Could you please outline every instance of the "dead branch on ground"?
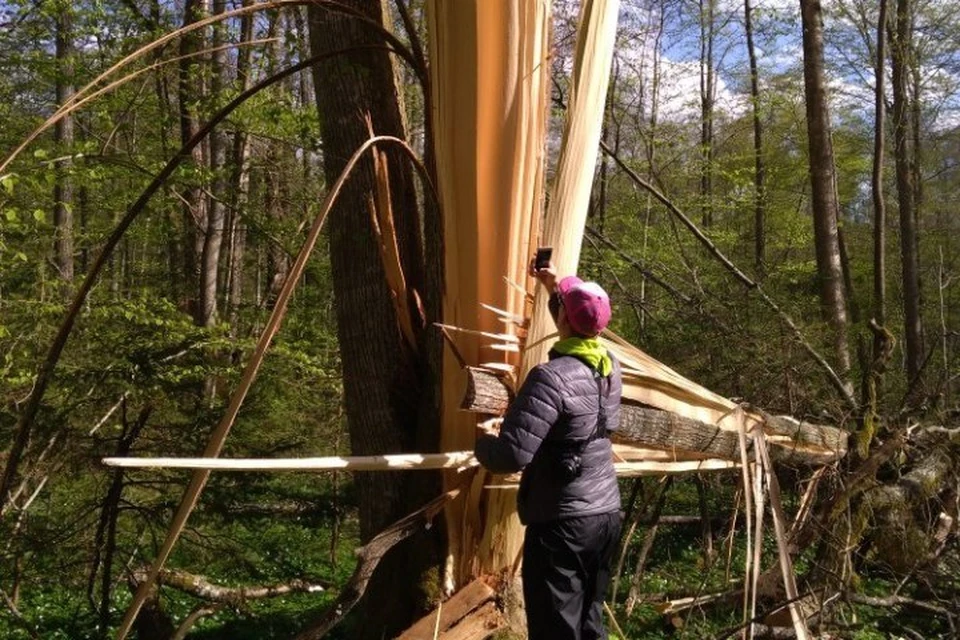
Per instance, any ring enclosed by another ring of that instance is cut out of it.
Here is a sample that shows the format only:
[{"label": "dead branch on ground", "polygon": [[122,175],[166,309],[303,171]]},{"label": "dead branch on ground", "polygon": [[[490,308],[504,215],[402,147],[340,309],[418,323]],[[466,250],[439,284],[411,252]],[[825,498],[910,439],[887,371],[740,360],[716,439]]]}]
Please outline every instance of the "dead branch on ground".
[{"label": "dead branch on ground", "polygon": [[342,620],[362,597],[369,581],[383,556],[398,543],[423,529],[431,527],[435,517],[442,512],[444,506],[457,497],[465,484],[475,473],[466,471],[462,485],[441,495],[411,514],[398,521],[377,535],[357,551],[358,563],[353,575],[342,589],[338,598],[319,618],[296,636],[296,640],[316,640],[322,637]]}]

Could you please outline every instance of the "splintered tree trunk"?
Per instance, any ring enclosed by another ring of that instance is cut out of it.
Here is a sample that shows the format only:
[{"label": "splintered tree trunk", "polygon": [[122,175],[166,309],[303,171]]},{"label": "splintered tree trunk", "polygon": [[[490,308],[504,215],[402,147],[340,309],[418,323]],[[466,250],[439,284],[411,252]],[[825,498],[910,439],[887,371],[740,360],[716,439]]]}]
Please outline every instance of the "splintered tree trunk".
[{"label": "splintered tree trunk", "polygon": [[[446,277],[443,314],[447,324],[497,333],[513,330],[479,305],[484,303],[523,317],[528,314],[523,289],[533,291],[525,272],[536,243],[554,247],[553,262],[561,274],[576,273],[598,152],[619,7],[616,1],[597,0],[582,3],[574,66],[560,157],[542,235],[537,236],[544,168],[545,120],[549,82],[549,1],[514,3],[481,0],[431,0],[427,5],[439,190],[443,207]],[[449,537],[448,588],[457,588],[481,573],[511,576],[522,545],[522,530],[515,512],[516,494],[483,489],[490,477],[482,471],[464,500],[453,503],[446,512]],[[498,363],[518,366],[518,379],[546,357],[554,327],[541,289],[537,293],[523,357],[498,349],[499,345],[458,339],[458,350],[468,364]],[[451,353],[444,362],[442,449],[450,451],[474,447],[476,418],[458,411],[462,390],[454,372],[459,366]]]},{"label": "splintered tree trunk", "polygon": [[904,335],[907,375],[912,382],[920,372],[922,353],[922,331],[920,311],[920,284],[917,242],[915,174],[911,165],[912,144],[910,138],[910,103],[908,85],[910,70],[910,53],[912,46],[912,36],[910,0],[897,0],[895,27],[896,36],[892,48],[893,119],[898,202],[899,207],[901,256],[903,287]]},{"label": "splintered tree trunk", "polygon": [[[547,0],[517,3],[476,0],[432,0],[426,4],[430,39],[432,120],[438,171],[438,186],[443,210],[445,253],[444,321],[464,328],[500,332],[505,329],[494,314],[482,310],[481,302],[521,315],[525,312],[524,295],[505,282],[505,278],[523,287],[527,282],[526,265],[537,242],[535,230],[540,215],[549,64],[547,57],[549,8]],[[483,471],[466,496],[447,508],[448,552],[445,589],[453,591],[480,574],[497,573],[514,565],[522,542],[522,530],[515,512],[515,493],[483,490],[488,477]],[[472,449],[476,438],[476,418],[460,411],[459,364],[448,348],[444,357],[441,448],[446,451]],[[458,349],[469,364],[490,362],[520,364],[516,354],[505,353],[471,339],[458,339]],[[446,478],[450,487],[459,481],[452,473]]]},{"label": "splintered tree trunk", "polygon": [[830,325],[833,335],[833,349],[839,375],[844,379],[851,368],[847,336],[847,314],[838,233],[838,205],[835,186],[835,169],[824,67],[822,10],[820,0],[800,0],[803,34],[804,72],[811,186],[817,264],[820,284],[820,296],[824,317]]},{"label": "splintered tree trunk", "polygon": [[[366,160],[345,186],[329,220],[330,252],[351,450],[356,455],[418,451],[418,435],[430,422],[429,416],[420,421],[422,389],[430,384],[413,351],[402,339],[371,223],[368,197],[375,191],[370,162]],[[403,117],[391,59],[386,50],[361,47],[384,47],[384,38],[372,25],[316,5],[309,6],[310,45],[314,54],[344,51],[314,66],[314,84],[322,125],[324,170],[329,184],[335,180],[354,151],[369,137],[365,116],[369,114],[375,134],[404,137]],[[358,619],[362,626],[356,637],[372,638],[391,637],[410,624],[425,607],[430,572],[440,561],[438,528],[416,534],[387,553],[370,582]],[[365,542],[392,523],[441,493],[438,484],[411,475],[387,471],[358,474],[355,479],[359,503],[361,540]],[[423,268],[413,176],[408,164],[392,154],[389,166],[392,202],[401,262],[408,286],[422,290]],[[363,13],[378,25],[386,19],[381,0],[351,0],[339,3]]]}]

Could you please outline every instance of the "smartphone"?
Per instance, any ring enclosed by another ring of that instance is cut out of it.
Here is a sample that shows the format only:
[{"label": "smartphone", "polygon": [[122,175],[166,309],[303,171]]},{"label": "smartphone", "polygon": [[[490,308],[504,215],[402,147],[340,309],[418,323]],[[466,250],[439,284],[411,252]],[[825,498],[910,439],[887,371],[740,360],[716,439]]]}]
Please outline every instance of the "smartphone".
[{"label": "smartphone", "polygon": [[552,257],[552,247],[539,247],[536,252],[535,261],[535,268],[538,270],[548,267]]}]

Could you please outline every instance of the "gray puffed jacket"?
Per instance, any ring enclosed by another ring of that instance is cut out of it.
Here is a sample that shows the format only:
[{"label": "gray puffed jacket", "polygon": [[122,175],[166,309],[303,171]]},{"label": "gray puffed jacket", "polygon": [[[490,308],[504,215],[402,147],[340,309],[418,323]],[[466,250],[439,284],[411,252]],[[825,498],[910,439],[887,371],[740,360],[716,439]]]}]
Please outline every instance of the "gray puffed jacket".
[{"label": "gray puffed jacket", "polygon": [[[482,465],[495,473],[512,473],[523,469],[518,496],[518,511],[521,521],[526,524],[551,521],[571,517],[607,513],[620,509],[620,495],[612,459],[612,445],[606,434],[597,431],[600,410],[606,415],[606,432],[615,431],[618,425],[622,384],[619,362],[613,356],[613,371],[608,377],[602,377],[578,358],[550,352],[550,361],[537,366],[530,372],[505,416],[498,436],[484,435],[476,442],[475,455]],[[580,455],[582,471],[574,480],[566,480],[559,471],[560,457],[572,451]]]}]

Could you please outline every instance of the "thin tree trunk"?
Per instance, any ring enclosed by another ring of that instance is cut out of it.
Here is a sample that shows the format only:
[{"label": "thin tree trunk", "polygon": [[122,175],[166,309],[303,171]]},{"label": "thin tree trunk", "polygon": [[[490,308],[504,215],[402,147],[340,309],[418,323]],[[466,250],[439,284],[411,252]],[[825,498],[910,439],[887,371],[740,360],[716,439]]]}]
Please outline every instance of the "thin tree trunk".
[{"label": "thin tree trunk", "polygon": [[[597,184],[597,196],[593,204],[590,217],[595,218],[595,227],[603,234],[607,208],[608,194],[608,183],[610,172],[610,161],[608,155],[601,155]],[[604,122],[601,137],[605,144],[619,151],[619,133],[611,136],[611,129],[616,125],[613,121],[617,86],[617,81],[619,77],[619,66],[614,58],[614,71],[611,78],[607,100],[604,111]],[[613,136],[614,141],[610,143]]]},{"label": "thin tree trunk", "polygon": [[760,111],[759,79],[752,20],[754,14],[749,0],[744,0],[745,28],[750,70],[752,113],[754,136],[754,163],[755,167],[754,184],[755,193],[754,216],[754,257],[755,271],[758,278],[764,276],[766,259],[765,250],[766,203],[765,180],[766,169],[763,153],[763,132]]},{"label": "thin tree trunk", "polygon": [[[111,613],[115,608],[112,601],[114,579],[113,570],[113,563],[117,545],[117,528],[124,482],[122,470],[117,470],[113,475],[110,485],[101,507],[100,519],[95,538],[96,544],[94,563],[91,573],[91,586],[99,568],[100,574],[100,601],[98,609],[99,628],[103,637],[108,637],[111,626]],[[124,401],[124,431],[117,446],[115,455],[119,457],[128,455],[154,408],[148,404],[143,408],[132,426],[126,421],[126,401]]]},{"label": "thin tree trunk", "polygon": [[[884,326],[886,322],[886,258],[885,254],[886,234],[886,211],[883,193],[883,167],[885,148],[885,139],[884,135],[886,110],[885,91],[886,31],[887,21],[887,0],[879,0],[879,10],[876,43],[875,80],[875,118],[873,167],[871,181],[871,192],[874,209],[873,304],[873,317],[880,326]],[[877,354],[878,343],[874,339],[874,358]]]},{"label": "thin tree trunk", "polygon": [[[229,230],[229,277],[227,289],[227,303],[231,335],[235,336],[239,334],[239,312],[243,297],[244,256],[246,243],[246,226],[244,218],[249,200],[250,180],[249,158],[250,154],[250,142],[245,131],[239,130],[234,134],[232,150],[233,168]],[[237,55],[237,78],[241,92],[250,88],[253,80],[251,66],[252,48],[240,46]],[[253,38],[253,14],[247,14],[242,17],[240,25],[240,37],[241,45],[251,42]],[[253,5],[253,0],[243,0],[242,6],[247,7]]]},{"label": "thin tree trunk", "polygon": [[[180,37],[178,91],[181,143],[186,144],[199,129],[198,105],[204,93],[201,68],[196,55],[203,47],[204,30],[195,30]],[[196,178],[190,178],[182,193],[185,240],[183,256],[187,303],[195,319],[199,317],[199,302],[196,298],[195,288],[199,282],[200,258],[203,252],[203,231],[206,227],[206,203]],[[183,25],[187,26],[199,20],[203,13],[203,0],[185,0]],[[197,145],[191,151],[191,165],[196,170],[204,166],[202,145]]]},{"label": "thin tree trunk", "polygon": [[910,105],[908,81],[910,70],[911,31],[910,0],[897,0],[895,27],[896,35],[892,50],[893,117],[897,184],[900,226],[900,243],[903,287],[904,337],[907,378],[912,382],[919,373],[923,349],[920,308],[920,284],[917,246],[915,174],[911,166],[911,148]]},{"label": "thin tree trunk", "polygon": [[637,559],[630,583],[630,587],[625,606],[626,612],[629,617],[640,598],[640,588],[647,561],[658,531],[660,518],[666,499],[667,493],[672,483],[672,478],[668,478],[663,484],[651,513],[651,525],[644,538],[640,553]]},{"label": "thin tree trunk", "polygon": [[[201,256],[198,312],[195,322],[200,326],[212,326],[217,318],[220,255],[223,241],[226,214],[225,201],[227,194],[225,172],[227,148],[226,136],[220,130],[214,130],[209,137],[209,169],[213,177],[211,188],[208,196],[207,215]],[[225,25],[222,21],[214,24],[212,42],[214,50],[212,56],[210,94],[216,101],[229,83],[226,61],[226,50],[221,47],[226,42]],[[221,15],[226,9],[226,0],[213,0],[214,15]]]},{"label": "thin tree trunk", "polygon": [[[279,142],[272,140],[266,141],[265,165],[263,175],[264,199],[264,208],[275,229],[281,229],[286,216],[283,206],[285,184],[284,177],[284,150]],[[282,245],[275,240],[269,243],[267,251],[267,285],[266,299],[269,305],[279,293],[289,270],[290,258]],[[283,13],[279,9],[271,12],[267,37],[278,40],[271,44],[266,53],[267,74],[272,75],[279,67],[283,52],[282,41],[282,29]],[[280,103],[286,100],[286,89],[288,85],[284,83],[271,88],[271,96]]]},{"label": "thin tree trunk", "polygon": [[[54,192],[55,253],[61,297],[69,302],[73,295],[74,263],[74,236],[73,227],[74,187],[70,174],[74,140],[74,120],[72,115],[67,115],[55,124],[55,140],[57,144],[57,153],[63,157],[56,164],[56,180]],[[57,3],[55,56],[57,65],[56,90],[56,103],[61,106],[71,99],[75,92],[74,83],[73,11],[71,2],[64,0]]]},{"label": "thin tree trunk", "polygon": [[[924,208],[924,181],[922,173],[924,138],[921,134],[922,116],[922,105],[921,98],[923,81],[921,77],[921,70],[922,62],[919,49],[914,43],[915,38],[916,20],[915,11],[911,11],[910,25],[911,57],[911,104],[912,144],[911,165],[915,193],[914,202],[914,236],[915,240],[914,249],[919,270],[921,252],[920,248],[922,212]],[[922,321],[923,295],[923,286],[918,274],[918,306],[920,310],[919,323],[919,332],[922,354],[924,350],[925,338],[925,329]]]},{"label": "thin tree trunk", "polygon": [[[649,129],[649,137],[646,143],[646,153],[648,165],[647,175],[653,182],[656,178],[657,147],[656,138],[658,131],[659,103],[661,72],[662,46],[662,40],[665,24],[665,13],[661,7],[659,14],[659,18],[651,54],[652,60],[652,66],[650,76],[650,104],[647,125]],[[650,225],[653,212],[651,194],[647,193],[645,197],[642,246],[641,255],[644,262],[648,259]],[[641,309],[641,317],[640,328],[641,336],[645,329],[647,298],[647,279],[645,275],[641,281],[640,301]],[[645,101],[641,98],[640,102],[641,116]]]},{"label": "thin tree trunk", "polygon": [[700,83],[701,129],[700,145],[701,149],[701,165],[700,190],[702,225],[709,228],[713,223],[713,165],[714,155],[713,124],[715,93],[714,46],[715,30],[715,0],[700,0]]},{"label": "thin tree trunk", "polygon": [[850,369],[850,360],[847,336],[847,314],[838,235],[838,204],[836,198],[835,164],[831,138],[830,121],[824,66],[822,8],[819,0],[800,0],[803,34],[804,72],[811,186],[816,253],[822,311],[832,331],[834,357],[837,364],[838,374],[848,387],[850,382],[845,379]]}]

